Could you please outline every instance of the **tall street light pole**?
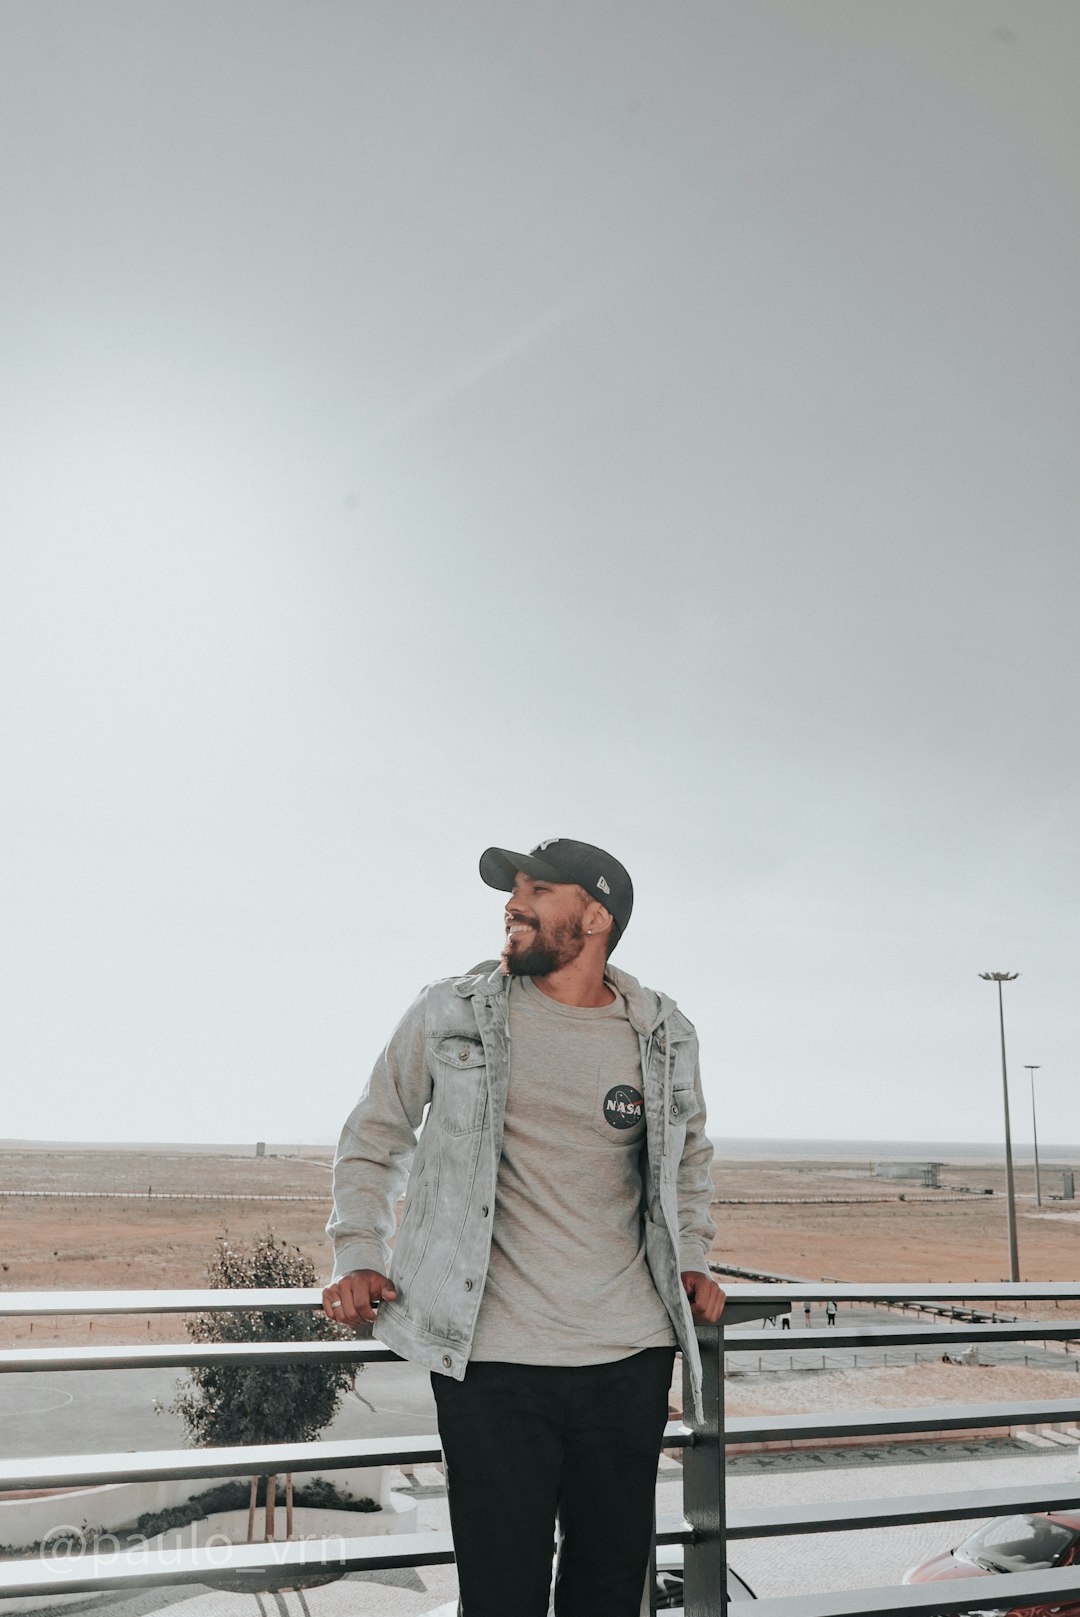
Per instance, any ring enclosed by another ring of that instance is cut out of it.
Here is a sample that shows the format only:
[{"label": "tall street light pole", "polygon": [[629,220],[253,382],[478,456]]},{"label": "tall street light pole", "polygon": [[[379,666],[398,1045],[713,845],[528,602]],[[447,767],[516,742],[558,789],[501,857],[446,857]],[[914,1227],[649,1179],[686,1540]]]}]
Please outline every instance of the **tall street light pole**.
[{"label": "tall street light pole", "polygon": [[1008,1224],[1011,1278],[1014,1283],[1020,1280],[1019,1270],[1015,1199],[1007,1077],[1002,988],[1003,982],[1015,980],[1019,973],[995,972],[979,973],[981,979],[996,982],[998,991],[1004,1110]]},{"label": "tall street light pole", "polygon": [[1034,1072],[1040,1069],[1039,1064],[1025,1064],[1025,1068],[1029,1071],[1031,1087],[1031,1093],[1036,1190],[1037,1206],[1041,1207],[1041,1190],[1037,1135],[1034,1081]]}]

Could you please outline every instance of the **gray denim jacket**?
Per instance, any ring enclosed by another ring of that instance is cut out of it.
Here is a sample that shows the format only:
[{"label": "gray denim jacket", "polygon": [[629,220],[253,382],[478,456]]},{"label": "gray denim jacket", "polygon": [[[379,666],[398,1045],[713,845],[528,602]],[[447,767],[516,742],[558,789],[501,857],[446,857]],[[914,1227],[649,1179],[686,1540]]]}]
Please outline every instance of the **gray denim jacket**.
[{"label": "gray denim jacket", "polygon": [[[489,962],[459,979],[444,979],[425,988],[403,1016],[342,1132],[334,1164],[333,1211],[326,1230],[334,1245],[334,1280],[363,1267],[389,1275],[399,1296],[380,1305],[374,1335],[402,1357],[460,1380],[464,1377],[487,1273],[509,1072],[508,979],[497,962]],[[688,1363],[700,1418],[700,1362],[689,1304],[681,1285],[681,1271],[707,1271],[706,1255],[713,1236],[711,1161],[694,1028],[671,1000],[609,965],[606,972],[626,999],[629,1020],[639,1036],[646,1118],[642,1205],[648,1266]],[[396,1202],[407,1185],[404,1210],[391,1257]]]}]

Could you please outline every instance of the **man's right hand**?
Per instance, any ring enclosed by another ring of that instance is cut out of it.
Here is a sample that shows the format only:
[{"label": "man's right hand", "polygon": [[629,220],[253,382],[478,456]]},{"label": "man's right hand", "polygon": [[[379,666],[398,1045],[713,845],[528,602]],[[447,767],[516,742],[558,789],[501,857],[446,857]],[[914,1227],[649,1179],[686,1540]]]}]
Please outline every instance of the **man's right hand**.
[{"label": "man's right hand", "polygon": [[355,1326],[361,1322],[374,1322],[380,1301],[397,1299],[397,1292],[389,1279],[377,1271],[362,1269],[352,1272],[323,1289],[323,1308],[327,1318],[334,1322]]}]

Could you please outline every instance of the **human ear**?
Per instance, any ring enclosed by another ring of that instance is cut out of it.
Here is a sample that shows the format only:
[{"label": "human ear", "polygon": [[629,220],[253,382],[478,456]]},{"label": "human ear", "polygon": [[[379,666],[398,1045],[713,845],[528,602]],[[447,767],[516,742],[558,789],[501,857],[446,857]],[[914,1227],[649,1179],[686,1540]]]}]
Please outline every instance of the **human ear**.
[{"label": "human ear", "polygon": [[610,912],[597,901],[591,900],[583,918],[587,935],[607,936],[612,924],[612,918]]}]

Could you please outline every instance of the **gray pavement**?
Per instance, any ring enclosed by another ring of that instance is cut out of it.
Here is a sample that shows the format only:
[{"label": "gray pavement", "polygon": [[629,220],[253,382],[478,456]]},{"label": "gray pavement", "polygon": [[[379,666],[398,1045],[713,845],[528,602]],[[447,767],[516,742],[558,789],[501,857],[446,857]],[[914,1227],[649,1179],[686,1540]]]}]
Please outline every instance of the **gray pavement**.
[{"label": "gray pavement", "polygon": [[[154,1413],[154,1398],[171,1404],[181,1375],[176,1370],[74,1371],[0,1375],[0,1448],[7,1458],[179,1448],[186,1447],[185,1429],[178,1416]],[[412,1365],[394,1363],[372,1366],[357,1375],[355,1393],[346,1396],[332,1425],[322,1434],[328,1439],[422,1434],[435,1430],[435,1410],[428,1374]]]}]

